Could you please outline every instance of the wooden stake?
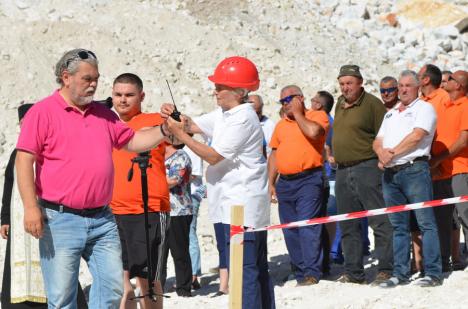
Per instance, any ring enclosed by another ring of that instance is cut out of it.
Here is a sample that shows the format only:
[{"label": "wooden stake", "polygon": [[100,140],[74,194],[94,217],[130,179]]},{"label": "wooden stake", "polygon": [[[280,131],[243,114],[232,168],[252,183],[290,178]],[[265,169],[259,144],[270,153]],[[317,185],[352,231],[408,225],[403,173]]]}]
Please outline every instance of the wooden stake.
[{"label": "wooden stake", "polygon": [[[230,238],[230,251],[229,286],[229,309],[242,309],[242,293],[243,271],[243,234],[237,234]],[[244,206],[233,206],[231,209],[231,232],[232,230],[232,226],[238,226],[243,227],[244,225],[243,221],[244,217]]]}]

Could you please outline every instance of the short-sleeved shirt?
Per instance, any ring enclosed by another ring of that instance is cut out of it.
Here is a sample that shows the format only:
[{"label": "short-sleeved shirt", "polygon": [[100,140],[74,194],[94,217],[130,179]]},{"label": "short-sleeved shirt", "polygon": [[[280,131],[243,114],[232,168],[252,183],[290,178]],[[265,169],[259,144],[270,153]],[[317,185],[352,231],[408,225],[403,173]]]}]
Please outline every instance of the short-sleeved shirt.
[{"label": "short-sleeved shirt", "polygon": [[225,159],[216,164],[207,166],[206,178],[210,220],[214,223],[221,223],[230,224],[231,207],[237,205],[244,205],[244,225],[255,228],[268,225],[270,221],[270,203],[268,195],[268,186],[266,160],[263,154],[263,133],[257,116],[251,104],[241,104],[225,112],[219,108],[212,112],[201,116],[194,120],[197,125],[211,141],[211,147]]},{"label": "short-sleeved shirt", "polygon": [[170,201],[171,209],[170,216],[181,216],[192,215],[192,205],[190,181],[192,167],[190,158],[184,150],[179,149],[169,157],[165,161],[166,172],[168,178],[175,179],[177,184],[170,189]]},{"label": "short-sleeved shirt", "polygon": [[275,128],[270,144],[271,149],[276,149],[276,166],[280,174],[295,174],[312,168],[321,167],[323,164],[323,153],[324,145],[329,126],[329,122],[327,114],[323,111],[308,110],[305,114],[306,119],[316,122],[325,130],[325,134],[316,139],[311,139],[305,136],[301,130],[297,122],[288,118],[281,119]]},{"label": "short-sleeved shirt", "polygon": [[424,101],[431,103],[434,108],[436,110],[437,116],[441,114],[445,108],[443,107],[450,103],[450,97],[447,91],[442,88],[438,88],[426,96],[422,94],[421,94],[420,98]]},{"label": "short-sleeved shirt", "polygon": [[336,162],[340,163],[370,159],[377,157],[372,147],[373,142],[379,130],[383,117],[386,112],[386,108],[378,98],[368,93],[363,90],[359,99],[351,107],[344,109],[345,99],[342,95],[338,100],[335,110],[335,116],[333,126],[332,148]]},{"label": "short-sleeved shirt", "polygon": [[[468,130],[468,98],[465,96],[445,105],[443,111],[438,115],[438,119],[435,137],[432,148],[432,154],[437,155],[449,149],[458,138],[460,133]],[[446,179],[458,174],[464,173],[468,173],[468,148],[467,146],[454,157],[445,159],[439,166],[442,175],[432,178],[435,179]]]},{"label": "short-sleeved shirt", "polygon": [[428,133],[422,139],[412,150],[404,154],[394,157],[390,163],[386,167],[404,164],[422,156],[429,156],[432,141],[434,136],[436,124],[436,113],[433,107],[426,102],[418,98],[408,105],[401,113],[398,109],[402,103],[399,103],[387,112],[385,116],[377,136],[378,138],[382,138],[382,144],[383,148],[394,148],[408,135],[416,128],[422,129]]},{"label": "short-sleeved shirt", "polygon": [[[133,176],[131,181],[128,181],[127,176],[132,164],[131,160],[139,154],[129,152],[123,149],[120,150],[114,149],[112,154],[114,165],[114,187],[112,199],[110,205],[114,214],[124,215],[129,214],[139,214],[143,213],[143,206],[141,182],[141,171],[137,163],[133,167]],[[149,165],[147,170],[148,188],[148,208],[150,212],[166,212],[170,211],[169,196],[169,191],[167,186],[165,164],[165,143],[161,143],[157,147],[152,149],[150,153]],[[151,127],[159,125],[163,123],[162,117],[157,113],[148,114],[140,113],[125,123],[132,129],[137,130],[147,127]]]},{"label": "short-sleeved shirt", "polygon": [[93,102],[88,105],[84,113],[67,104],[58,90],[50,96],[35,104],[28,112],[24,119],[16,149],[34,154],[36,159],[36,167],[35,182],[37,195],[43,199],[77,209],[94,208],[109,204],[112,197],[113,181],[113,174],[112,149],[124,147],[134,135],[134,131],[121,121],[116,114],[101,104]]}]

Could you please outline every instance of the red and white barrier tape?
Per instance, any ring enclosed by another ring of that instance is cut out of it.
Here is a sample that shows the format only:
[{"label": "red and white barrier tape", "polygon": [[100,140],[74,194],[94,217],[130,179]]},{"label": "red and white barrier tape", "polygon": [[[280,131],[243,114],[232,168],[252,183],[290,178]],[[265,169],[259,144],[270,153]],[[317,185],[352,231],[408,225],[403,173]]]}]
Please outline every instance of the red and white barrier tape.
[{"label": "red and white barrier tape", "polygon": [[468,195],[439,200],[435,200],[411,204],[394,206],[366,211],[361,211],[338,215],[322,217],[288,223],[269,226],[262,228],[244,230],[241,226],[231,226],[231,237],[235,236],[235,235],[247,232],[255,232],[279,229],[294,228],[313,225],[349,220],[353,219],[400,212],[405,211],[425,208],[429,208],[459,203],[468,202]]}]

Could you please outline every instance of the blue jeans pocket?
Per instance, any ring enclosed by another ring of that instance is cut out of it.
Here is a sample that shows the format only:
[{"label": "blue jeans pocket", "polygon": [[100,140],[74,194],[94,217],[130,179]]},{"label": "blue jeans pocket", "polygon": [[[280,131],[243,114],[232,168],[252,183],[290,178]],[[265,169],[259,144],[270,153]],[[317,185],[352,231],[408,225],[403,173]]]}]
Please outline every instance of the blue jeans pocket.
[{"label": "blue jeans pocket", "polygon": [[43,208],[43,212],[42,210],[44,220],[45,222],[49,222],[49,223],[53,221],[60,213],[57,211],[51,209],[45,208]]}]

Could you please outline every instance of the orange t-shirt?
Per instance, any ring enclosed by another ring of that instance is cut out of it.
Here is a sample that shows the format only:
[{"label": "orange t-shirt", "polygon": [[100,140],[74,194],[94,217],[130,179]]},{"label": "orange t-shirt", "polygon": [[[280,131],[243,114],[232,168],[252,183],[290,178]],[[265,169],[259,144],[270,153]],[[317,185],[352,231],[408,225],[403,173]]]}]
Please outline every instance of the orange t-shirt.
[{"label": "orange t-shirt", "polygon": [[[468,99],[466,96],[458,99],[444,106],[444,110],[436,115],[438,116],[436,132],[432,148],[432,154],[436,155],[446,150],[458,139],[460,132],[468,130]],[[441,162],[440,166],[441,175],[437,177],[433,177],[434,180],[451,178],[454,175],[464,173],[468,173],[468,147],[466,147],[454,157],[448,158]]]},{"label": "orange t-shirt", "polygon": [[[113,149],[114,176],[114,183],[113,196],[110,205],[114,214],[140,214],[144,212],[143,207],[141,181],[141,172],[138,164],[134,164],[132,181],[127,181],[127,176],[132,164],[131,159],[137,156],[137,154],[128,152],[122,149],[121,150]],[[147,170],[148,182],[148,207],[150,212],[165,211],[170,212],[169,194],[164,163],[165,149],[165,143],[164,143],[151,150],[150,166]],[[135,130],[138,130],[144,127],[151,127],[163,123],[163,120],[159,113],[146,114],[140,113],[127,122],[128,126]]]},{"label": "orange t-shirt", "polygon": [[441,88],[437,88],[437,89],[427,96],[425,96],[421,94],[420,98],[425,101],[431,103],[431,104],[434,108],[438,116],[445,108],[444,106],[450,103],[450,97],[448,93],[443,89]]},{"label": "orange t-shirt", "polygon": [[326,113],[322,111],[317,111],[311,110],[306,112],[305,117],[309,120],[314,121],[324,128],[325,134],[316,140],[309,139],[304,135],[296,121],[286,118],[281,120],[276,126],[270,141],[270,147],[276,149],[276,163],[279,174],[294,174],[309,169],[322,166],[323,162],[322,155],[325,140],[329,127],[329,121]]}]

